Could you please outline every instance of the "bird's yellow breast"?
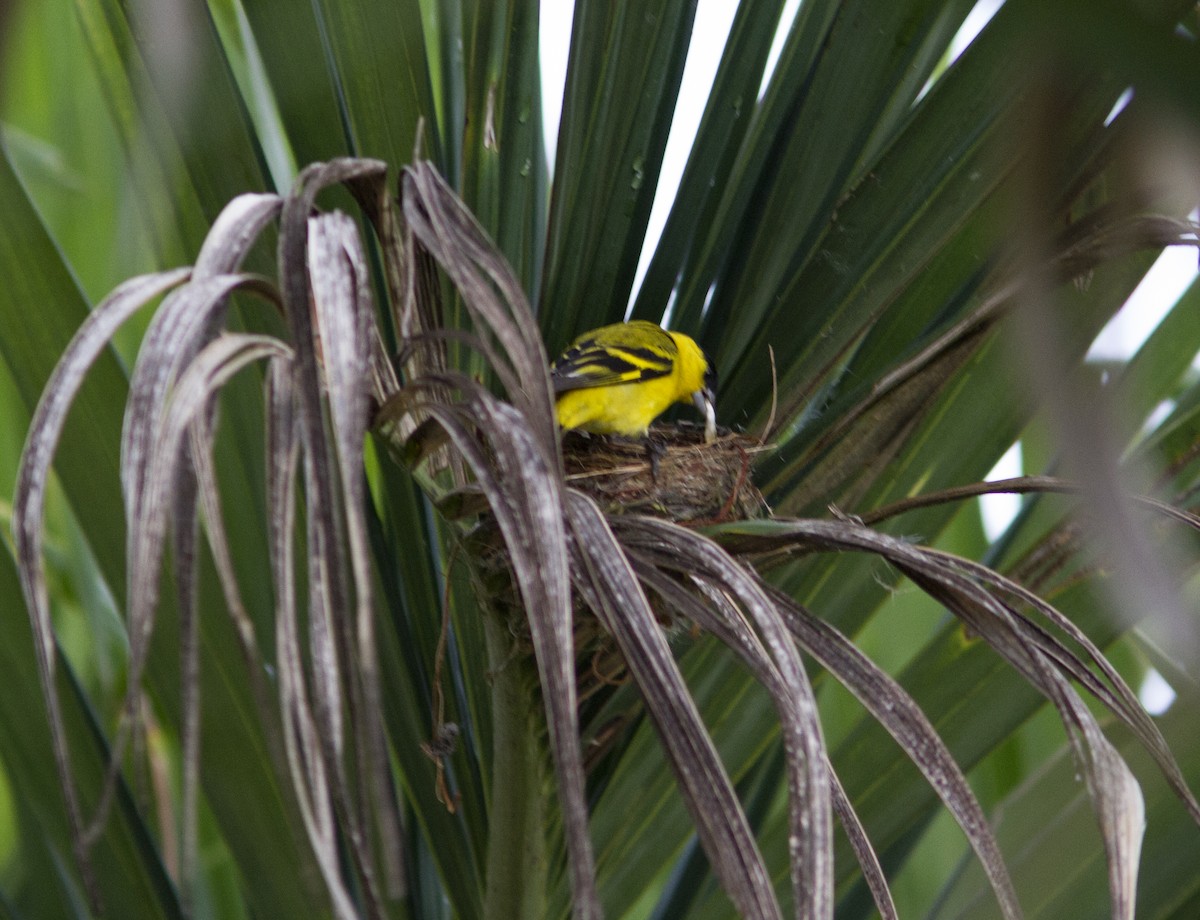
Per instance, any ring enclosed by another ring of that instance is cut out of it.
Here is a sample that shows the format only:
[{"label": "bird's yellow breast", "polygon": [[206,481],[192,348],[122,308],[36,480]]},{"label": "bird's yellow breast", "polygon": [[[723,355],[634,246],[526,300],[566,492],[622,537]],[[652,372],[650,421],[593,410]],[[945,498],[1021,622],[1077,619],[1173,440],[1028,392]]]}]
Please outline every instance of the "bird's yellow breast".
[{"label": "bird's yellow breast", "polygon": [[678,399],[676,382],[669,376],[641,382],[571,390],[561,394],[557,401],[557,417],[560,427],[579,429],[598,434],[614,434],[626,436],[644,436],[650,424]]}]

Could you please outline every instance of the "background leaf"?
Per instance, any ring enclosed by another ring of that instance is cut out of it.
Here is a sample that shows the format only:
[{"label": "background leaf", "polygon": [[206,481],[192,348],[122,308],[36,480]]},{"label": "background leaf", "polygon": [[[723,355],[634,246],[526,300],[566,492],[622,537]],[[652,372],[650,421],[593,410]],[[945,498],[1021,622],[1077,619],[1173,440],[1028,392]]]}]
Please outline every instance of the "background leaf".
[{"label": "background leaf", "polygon": [[[1195,124],[1196,19],[1189,2],[1008,2],[955,62],[945,49],[975,3],[805,1],[767,67],[783,2],[740,2],[685,175],[641,287],[634,285],[690,42],[710,26],[702,2],[577,3],[555,162],[544,158],[538,3],[213,0],[207,5],[52,0],[17,6],[5,21],[0,143],[0,473],[11,478],[31,411],[57,358],[93,303],[126,276],[192,262],[220,207],[242,191],[285,191],[304,164],[350,154],[380,157],[397,173],[419,147],[463,197],[514,269],[552,354],[582,330],[632,314],[696,333],[721,373],[720,421],[760,433],[776,402],[771,447],[753,473],[776,514],[852,515],[979,479],[1019,440],[1028,474],[1062,473],[1063,443],[1008,332],[1013,202],[1027,165],[1028,102],[1052,90],[1063,106],[1051,186],[1052,236],[1069,249],[1053,300],[1069,336],[1061,371],[1122,407],[1111,428],[1158,498],[1192,505],[1199,474],[1196,291],[1188,291],[1132,360],[1088,360],[1088,348],[1168,240],[1138,221],[1189,214],[1196,189],[1164,182],[1171,132]],[[493,661],[488,660],[486,593],[459,520],[429,497],[446,485],[398,464],[382,431],[369,439],[365,469],[387,746],[406,823],[408,895],[387,904],[394,917],[483,916],[491,819],[496,813]],[[848,635],[916,698],[995,818],[1026,911],[1064,916],[1104,914],[1103,855],[1064,754],[1062,730],[1027,684],[891,567],[874,558],[827,555],[780,560],[770,581]],[[324,916],[331,911],[288,783],[268,751],[277,716],[261,717],[248,690],[252,674],[274,682],[276,593],[270,582],[260,374],[239,375],[222,401],[214,457],[235,572],[263,659],[248,664],[203,555],[201,872],[194,889],[195,916]],[[121,408],[148,311],[123,331],[88,379],[56,459],[47,548],[71,730],[81,786],[91,788],[125,688],[125,525],[116,488]],[[606,916],[731,917],[633,687],[620,685],[582,703],[591,833]],[[1136,689],[1151,660],[1181,694],[1162,722],[1194,787],[1194,756],[1182,729],[1196,711],[1179,646],[1163,652],[1113,616],[1111,581],[1079,540],[1074,499],[1030,494],[1006,535],[989,542],[975,501],[919,509],[877,524],[884,532],[990,563],[1042,592],[1102,647]],[[996,908],[938,798],[872,719],[816,669],[823,733],[844,786],[881,856],[901,916],[970,916]],[[24,620],[8,616],[13,692],[0,717],[13,821],[0,820],[0,904],[27,917],[84,915],[45,740],[27,729],[40,709]],[[139,777],[153,766],[178,783],[182,726],[178,613],[163,604],[146,684],[156,729],[153,749],[130,755],[100,864],[103,887],[130,916],[174,916],[174,796],[148,797]],[[749,671],[708,636],[676,632],[670,645],[786,904],[788,808],[776,713]],[[1138,916],[1186,916],[1199,897],[1187,861],[1197,831],[1152,767],[1113,729],[1143,785],[1149,814]],[[366,234],[385,348],[396,349],[404,290],[388,272],[404,241]],[[1193,609],[1196,537],[1152,522],[1150,544],[1177,555],[1185,609]],[[844,840],[837,847],[838,916],[867,916],[874,909]],[[551,917],[570,913],[560,822],[545,827]],[[234,300],[230,329],[284,335],[272,309]],[[449,326],[470,328],[464,298],[444,279],[424,278]],[[452,369],[492,379],[467,341],[447,345]],[[268,230],[246,267],[274,276],[276,235]],[[452,723],[459,741],[435,763],[420,747]],[[1049,886],[1039,871],[1050,847],[1073,861]],[[7,557],[0,561],[0,604],[19,611]],[[352,195],[330,189],[317,206],[358,213]],[[1115,118],[1112,106],[1129,85],[1135,96]],[[439,772],[457,810],[439,800]]]}]

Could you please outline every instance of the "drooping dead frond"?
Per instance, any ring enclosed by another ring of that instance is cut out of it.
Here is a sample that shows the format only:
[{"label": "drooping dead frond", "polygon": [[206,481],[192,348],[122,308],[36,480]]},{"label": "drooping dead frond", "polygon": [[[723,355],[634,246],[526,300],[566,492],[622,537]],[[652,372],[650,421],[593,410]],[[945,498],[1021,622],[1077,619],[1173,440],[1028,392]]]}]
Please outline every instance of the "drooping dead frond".
[{"label": "drooping dead frond", "polygon": [[[562,446],[568,492],[546,489],[546,513],[567,515],[578,605],[576,633],[587,644],[575,651],[584,660],[598,656],[609,635],[639,689],[665,748],[711,864],[731,899],[747,914],[774,916],[779,906],[761,887],[755,844],[741,836],[741,813],[688,712],[661,625],[680,616],[711,632],[737,653],[771,694],[779,713],[789,780],[791,874],[797,916],[827,916],[832,912],[829,819],[835,810],[848,831],[882,915],[894,914],[878,860],[829,766],[796,643],[841,679],[898,741],[946,804],[977,853],[1005,917],[1022,916],[1016,892],[983,811],[945,745],[912,700],[846,639],[762,580],[751,566],[757,557],[780,552],[864,551],[884,558],[965,621],[1059,709],[1102,824],[1116,916],[1127,916],[1135,886],[1141,807],[1137,784],[1069,683],[1076,680],[1130,725],[1159,760],[1177,792],[1193,807],[1192,798],[1156,731],[1098,650],[1048,605],[990,570],[891,538],[855,521],[778,520],[717,526],[718,543],[670,522],[704,523],[762,514],[766,505],[748,480],[753,445],[734,435],[707,446],[683,426],[659,429],[657,446],[569,434]],[[500,420],[495,406],[468,381],[445,376],[434,381],[463,395],[444,409],[432,398],[423,409],[435,416],[476,473],[476,486],[447,496],[461,521],[481,515],[498,523],[504,542],[480,540],[492,573],[511,566],[530,621],[533,653],[542,667],[535,612],[528,607],[530,573],[519,560],[542,535],[515,522],[507,478],[516,475],[494,426],[515,423],[521,409],[538,404],[520,393],[512,420]],[[493,284],[447,270],[467,298],[493,299]],[[1064,642],[1027,618],[1022,607],[1032,607],[1065,633]],[[497,375],[512,390],[521,372],[507,362]],[[488,324],[491,308],[473,312],[475,326]],[[578,625],[594,615],[600,628],[590,630]],[[444,247],[438,259],[453,258],[454,248]]]},{"label": "drooping dead frond", "polygon": [[38,658],[38,673],[47,709],[58,779],[64,795],[75,857],[94,908],[99,898],[84,830],[86,819],[71,775],[70,756],[56,682],[57,646],[53,627],[43,557],[45,492],[50,478],[52,461],[69,409],[88,371],[121,325],[146,304],[187,279],[192,272],[187,268],[136,277],[122,284],[95,308],[73,339],[53,373],[31,422],[14,491],[13,508],[13,538]]},{"label": "drooping dead frond", "polygon": [[[196,599],[197,524],[202,519],[268,740],[275,731],[254,628],[243,608],[225,533],[210,452],[219,422],[218,397],[226,382],[245,368],[267,361],[273,450],[270,458],[274,571],[279,606],[281,693],[287,751],[315,853],[339,917],[358,916],[347,891],[356,887],[375,915],[381,910],[380,870],[394,892],[399,871],[397,819],[380,723],[380,699],[374,657],[374,607],[363,509],[362,454],[373,368],[378,365],[377,333],[365,255],[354,225],[335,215],[310,217],[316,192],[331,181],[382,182],[383,164],[367,161],[340,161],[306,172],[292,199],[250,194],[234,200],[216,221],[194,267],[137,279],[122,286],[92,313],[48,386],[21,464],[16,535],[35,634],[41,636],[43,687],[52,721],[59,770],[84,878],[90,878],[88,846],[104,823],[124,754],[125,739],[133,721],[159,602],[160,568],[170,546],[175,559],[175,601],[181,617],[183,693],[183,891],[186,904],[195,857],[199,746],[199,641]],[[67,410],[88,367],[131,313],[171,288],[146,332],[133,374],[122,437],[121,473],[128,520],[128,594],[129,674],[126,697],[103,793],[89,821],[75,795],[54,683],[54,655],[40,559],[43,497],[52,453]],[[306,471],[309,546],[310,662],[302,665],[295,629],[296,573],[291,553],[295,477],[287,472],[300,456]],[[290,342],[224,331],[229,296],[236,291],[257,294],[283,310],[293,333]],[[235,272],[263,229],[283,212],[281,295],[269,280]],[[348,842],[355,882],[347,885],[342,855]],[[341,724],[344,710],[354,722],[348,737]]]},{"label": "drooping dead frond", "polygon": [[[567,497],[577,584],[585,601],[616,640],[644,698],[677,777],[709,858],[728,895],[743,916],[782,917],[761,857],[729,779],[705,730],[651,609],[618,542],[595,504],[585,497],[572,493]],[[797,895],[797,916],[824,917],[832,911],[832,881],[826,864],[804,878]],[[824,822],[828,824],[828,802],[818,794],[808,803],[821,819],[821,805],[825,804]],[[803,833],[795,845],[807,849],[811,836]],[[823,762],[818,754],[816,769],[823,774]]]},{"label": "drooping dead frond", "polygon": [[[986,815],[945,743],[909,695],[837,630],[765,579],[758,564],[781,555],[863,552],[885,560],[954,614],[1057,708],[1101,825],[1115,917],[1132,912],[1144,815],[1139,785],[1076,690],[1082,687],[1138,737],[1198,822],[1200,809],[1156,726],[1097,646],[1047,601],[981,564],[897,539],[868,526],[880,517],[981,492],[982,487],[917,497],[856,520],[773,519],[751,476],[760,444],[728,432],[711,445],[690,425],[659,426],[648,443],[559,434],[538,326],[517,279],[473,217],[431,166],[422,162],[403,173],[399,208],[391,199],[380,162],[341,160],[306,168],[291,195],[241,197],[218,220],[194,267],[137,279],[114,292],[84,325],[53,378],[31,428],[17,488],[15,536],[76,853],[90,889],[89,844],[115,790],[160,602],[163,561],[172,556],[182,638],[183,890],[195,862],[200,743],[200,537],[203,532],[243,652],[270,755],[286,777],[336,917],[384,917],[401,889],[400,819],[391,753],[419,740],[385,735],[377,642],[379,558],[373,555],[364,441],[372,424],[382,426],[453,528],[485,590],[490,661],[497,693],[513,691],[508,665],[530,684],[494,706],[531,737],[533,785],[540,785],[542,760],[552,761],[575,916],[601,917],[580,734],[580,706],[598,684],[576,662],[610,662],[637,687],[716,878],[743,916],[782,918],[782,902],[749,818],[673,655],[683,621],[716,637],[767,691],[778,719],[786,791],[787,867],[796,918],[832,918],[835,904],[833,816],[842,823],[882,917],[897,915],[880,859],[831,765],[803,653],[844,684],[912,760],[963,830],[1007,919],[1022,916],[1017,894]],[[86,814],[74,787],[55,683],[55,644],[42,565],[42,507],[55,444],[82,376],[122,322],[143,304],[164,294],[134,369],[122,440],[121,474],[129,526],[129,685],[105,790],[94,815]],[[264,384],[268,563],[274,595],[277,710],[230,551],[213,454],[225,384],[257,366]],[[398,356],[383,355],[367,249],[352,218],[316,208],[322,188],[347,184],[376,226],[389,293],[400,302]],[[228,299],[251,293],[284,313],[286,341],[227,328]],[[265,226],[280,219],[278,282],[238,272],[242,260]],[[503,827],[490,840],[487,910],[506,905],[503,874],[529,862],[506,858]],[[445,281],[466,308],[464,328],[448,328],[434,296]],[[1024,491],[1074,491],[1060,480],[1030,479],[990,485]],[[1194,527],[1196,516],[1148,499],[1143,505]],[[518,879],[511,897],[531,912],[545,892],[526,892]],[[452,367],[446,342],[473,352],[471,362]],[[449,455],[455,475],[420,466]],[[522,830],[547,837],[540,812]],[[911,367],[917,377],[939,357],[926,355]],[[506,793],[498,768],[492,798]]]},{"label": "drooping dead frond", "polygon": [[[562,509],[562,475],[546,355],[525,296],[511,270],[471,215],[429,164],[421,163],[405,171],[402,196],[405,218],[422,246],[436,259],[460,293],[493,366],[506,383],[511,405],[499,402],[480,389],[467,386],[467,401],[452,413],[437,404],[426,405],[423,410],[438,419],[477,476],[505,539],[534,644],[565,829],[576,915],[584,919],[600,916],[587,818],[579,737],[565,524]],[[503,350],[490,347],[492,337]]]},{"label": "drooping dead frond", "polygon": [[[980,580],[977,567],[878,532],[852,521],[779,520],[738,525],[724,530],[723,540],[736,552],[753,553],[789,546],[840,552],[872,552],[889,561],[967,625],[1036,687],[1058,710],[1100,822],[1108,863],[1114,916],[1130,916],[1135,889],[1143,819],[1142,797],[1136,780],[1068,681],[1087,669],[1083,661],[1059,644],[1048,652],[1041,642],[1045,634],[1027,624],[1006,598],[1024,596],[1023,590],[994,573]],[[1193,798],[1173,765],[1164,768],[1176,789],[1195,815]],[[1129,717],[1123,700],[1112,709],[1113,714],[1147,731],[1141,719]],[[1152,753],[1162,748],[1151,732],[1148,745]],[[1108,668],[1104,676],[1116,676]]]}]

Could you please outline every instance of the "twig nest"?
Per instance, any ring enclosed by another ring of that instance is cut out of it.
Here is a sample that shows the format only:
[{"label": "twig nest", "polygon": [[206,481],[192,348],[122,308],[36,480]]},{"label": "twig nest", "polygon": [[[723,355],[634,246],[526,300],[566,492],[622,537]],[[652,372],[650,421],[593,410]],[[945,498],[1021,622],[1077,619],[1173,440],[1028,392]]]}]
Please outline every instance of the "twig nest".
[{"label": "twig nest", "polygon": [[690,523],[714,522],[766,516],[770,509],[751,479],[750,472],[755,455],[764,449],[758,441],[726,430],[712,443],[705,443],[703,426],[683,422],[652,427],[647,439],[594,435],[572,431],[564,434],[563,453],[568,484],[595,499],[608,513],[644,513]]}]

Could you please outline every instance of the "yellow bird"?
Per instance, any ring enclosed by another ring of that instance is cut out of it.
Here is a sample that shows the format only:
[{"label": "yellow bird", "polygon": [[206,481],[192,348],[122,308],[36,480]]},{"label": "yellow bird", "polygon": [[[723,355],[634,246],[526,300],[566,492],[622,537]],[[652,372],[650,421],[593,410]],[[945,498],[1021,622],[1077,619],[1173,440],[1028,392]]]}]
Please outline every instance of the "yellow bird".
[{"label": "yellow bird", "polygon": [[715,438],[715,373],[700,347],[687,335],[665,330],[650,321],[634,321],[600,327],[577,338],[550,368],[557,402],[556,412],[559,425],[565,429],[581,429],[592,433],[644,437],[651,423],[674,403],[693,403],[706,417],[706,442]]}]

